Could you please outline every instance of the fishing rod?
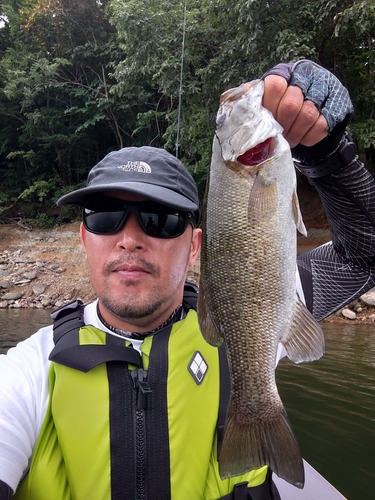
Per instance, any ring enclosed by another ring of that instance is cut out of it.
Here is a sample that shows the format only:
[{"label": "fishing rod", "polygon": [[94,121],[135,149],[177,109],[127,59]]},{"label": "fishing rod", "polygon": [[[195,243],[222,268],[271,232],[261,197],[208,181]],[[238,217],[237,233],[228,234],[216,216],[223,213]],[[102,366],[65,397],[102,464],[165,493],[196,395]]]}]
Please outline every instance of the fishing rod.
[{"label": "fishing rod", "polygon": [[182,42],[181,59],[180,77],[179,96],[178,109],[177,126],[176,147],[176,151],[175,155],[177,159],[178,157],[179,144],[180,128],[181,111],[182,91],[183,71],[184,63],[184,53],[185,45],[186,23],[186,6],[187,0],[185,0],[184,5],[183,28]]}]

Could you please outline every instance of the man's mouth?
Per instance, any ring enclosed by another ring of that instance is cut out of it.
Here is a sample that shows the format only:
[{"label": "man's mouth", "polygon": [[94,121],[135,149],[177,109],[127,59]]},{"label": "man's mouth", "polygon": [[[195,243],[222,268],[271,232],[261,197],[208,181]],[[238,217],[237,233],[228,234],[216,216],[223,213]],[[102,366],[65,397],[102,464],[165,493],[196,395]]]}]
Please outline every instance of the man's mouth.
[{"label": "man's mouth", "polygon": [[143,267],[138,265],[130,264],[123,264],[118,266],[112,271],[115,273],[120,277],[124,279],[137,279],[144,278],[145,276],[150,274],[150,272]]},{"label": "man's mouth", "polygon": [[158,267],[156,265],[141,259],[134,260],[130,260],[118,259],[107,264],[104,271],[107,275],[113,274],[117,275],[120,279],[129,280],[138,280],[146,277],[149,275],[153,275],[157,276],[159,273]]}]

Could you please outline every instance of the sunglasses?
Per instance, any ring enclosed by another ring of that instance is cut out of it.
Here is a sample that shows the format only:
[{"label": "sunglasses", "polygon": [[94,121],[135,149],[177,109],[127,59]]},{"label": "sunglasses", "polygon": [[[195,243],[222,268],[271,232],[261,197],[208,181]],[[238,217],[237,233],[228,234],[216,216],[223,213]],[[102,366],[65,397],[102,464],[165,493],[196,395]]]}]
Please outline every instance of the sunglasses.
[{"label": "sunglasses", "polygon": [[183,234],[189,222],[195,227],[195,221],[192,213],[173,208],[154,202],[149,201],[133,202],[118,200],[101,198],[96,200],[90,200],[84,205],[82,210],[84,227],[91,233],[102,235],[114,234],[122,229],[126,222],[128,217],[131,212],[135,214],[138,222],[142,229],[147,235],[158,238],[174,238]]}]

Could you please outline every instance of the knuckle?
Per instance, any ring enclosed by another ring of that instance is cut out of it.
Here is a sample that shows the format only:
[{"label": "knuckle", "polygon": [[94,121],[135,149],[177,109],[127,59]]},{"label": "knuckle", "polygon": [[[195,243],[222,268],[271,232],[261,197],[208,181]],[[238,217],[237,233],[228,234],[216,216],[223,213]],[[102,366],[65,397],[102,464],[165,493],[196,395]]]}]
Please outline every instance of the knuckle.
[{"label": "knuckle", "polygon": [[265,91],[270,94],[274,95],[278,95],[282,96],[285,92],[287,88],[287,84],[286,80],[282,77],[277,75],[270,75],[265,78],[264,83],[265,81]]},{"label": "knuckle", "polygon": [[301,109],[301,117],[305,120],[309,122],[315,122],[319,117],[320,113],[318,109],[315,104],[311,101],[305,101]]},{"label": "knuckle", "polygon": [[301,110],[301,106],[299,102],[296,100],[292,98],[287,98],[282,101],[279,108],[279,112],[289,116],[295,116],[299,114]]}]

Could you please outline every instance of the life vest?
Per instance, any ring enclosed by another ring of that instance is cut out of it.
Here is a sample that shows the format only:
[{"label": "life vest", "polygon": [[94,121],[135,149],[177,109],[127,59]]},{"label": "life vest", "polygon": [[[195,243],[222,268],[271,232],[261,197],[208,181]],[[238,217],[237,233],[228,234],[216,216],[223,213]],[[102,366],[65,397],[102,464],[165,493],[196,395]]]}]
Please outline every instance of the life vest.
[{"label": "life vest", "polygon": [[18,488],[14,498],[25,500],[143,500],[207,500],[249,498],[257,500],[270,499],[270,481],[266,481],[267,467],[221,481],[218,470],[217,456],[218,416],[228,402],[221,403],[220,392],[221,378],[228,378],[227,367],[220,371],[220,350],[207,344],[199,331],[196,313],[193,308],[196,292],[186,288],[184,305],[189,309],[186,318],[146,338],[141,346],[142,356],[124,339],[111,335],[83,322],[83,306],[77,303],[54,312],[55,347],[51,354],[50,385],[50,399],[46,417],[39,436],[28,473]]}]

